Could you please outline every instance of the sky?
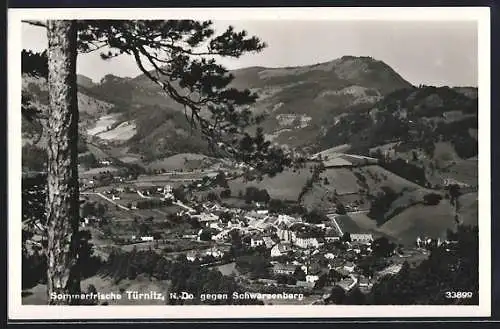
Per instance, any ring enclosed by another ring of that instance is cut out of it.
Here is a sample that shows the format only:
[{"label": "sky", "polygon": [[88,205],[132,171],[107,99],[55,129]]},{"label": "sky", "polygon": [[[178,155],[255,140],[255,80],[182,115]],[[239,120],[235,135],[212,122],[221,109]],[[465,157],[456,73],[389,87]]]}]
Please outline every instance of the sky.
[{"label": "sky", "polygon": [[[215,21],[216,32],[222,32],[227,26],[232,25],[238,30],[245,30],[251,35],[257,36],[269,46],[260,53],[246,55],[238,59],[221,59],[220,62],[230,69],[242,68],[252,66],[279,67],[309,65],[329,61],[346,55],[359,56],[369,56],[382,61],[389,65],[405,79],[415,85],[422,84],[440,86],[477,86],[478,50],[477,23],[473,21],[344,21],[295,21],[271,20],[265,21],[247,20],[229,21]],[[77,71],[97,82],[106,74],[112,74],[123,77],[135,77],[141,73],[131,57],[124,55],[109,61],[103,61],[97,52],[78,56]],[[39,50],[47,48],[46,31],[42,28],[23,24],[22,37],[22,44],[25,49]]]}]

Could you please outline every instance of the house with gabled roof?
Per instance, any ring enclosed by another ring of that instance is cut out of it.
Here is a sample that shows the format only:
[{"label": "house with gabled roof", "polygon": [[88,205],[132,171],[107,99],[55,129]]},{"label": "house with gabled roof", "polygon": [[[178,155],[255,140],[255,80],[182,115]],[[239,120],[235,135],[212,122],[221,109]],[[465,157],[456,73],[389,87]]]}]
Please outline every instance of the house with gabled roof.
[{"label": "house with gabled roof", "polygon": [[292,250],[289,244],[279,243],[278,243],[271,248],[271,253],[270,251],[271,257],[278,257],[286,255],[288,255]]}]

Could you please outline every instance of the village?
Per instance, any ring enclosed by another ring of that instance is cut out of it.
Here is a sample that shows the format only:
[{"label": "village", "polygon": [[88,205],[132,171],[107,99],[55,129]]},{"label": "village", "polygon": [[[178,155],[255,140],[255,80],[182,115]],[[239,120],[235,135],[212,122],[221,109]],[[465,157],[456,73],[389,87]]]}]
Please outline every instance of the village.
[{"label": "village", "polygon": [[[307,212],[299,205],[280,200],[271,200],[266,190],[243,185],[237,197],[228,187],[227,182],[241,176],[250,169],[241,163],[202,169],[163,170],[141,173],[122,167],[111,158],[103,158],[95,165],[98,171],[80,175],[80,213],[81,229],[91,231],[94,254],[106,260],[112,251],[151,250],[170,260],[181,260],[196,266],[212,268],[236,278],[239,284],[255,292],[268,291],[284,291],[305,294],[304,303],[324,304],[328,302],[334,287],[347,294],[356,289],[367,295],[376,283],[386,276],[399,273],[405,263],[414,268],[427,258],[432,248],[446,244],[452,246],[454,242],[421,235],[415,240],[413,245],[401,245],[388,238],[370,230],[346,231],[345,214],[367,212],[366,207],[356,202],[341,204],[342,209],[330,208],[321,213]],[[322,163],[326,166],[343,167],[347,159],[352,163],[356,159],[361,166],[376,159],[349,155],[329,159],[321,154],[308,158],[311,163]],[[35,246],[41,247],[40,235],[30,240]],[[107,170],[118,166],[120,170]]]},{"label": "village", "polygon": [[[256,291],[280,289],[309,295],[308,303],[323,304],[329,297],[333,287],[340,287],[346,294],[356,288],[367,294],[376,282],[385,276],[397,274],[406,262],[415,267],[428,256],[431,245],[439,245],[446,242],[420,236],[413,246],[402,246],[369,232],[343,232],[341,219],[334,209],[328,214],[313,222],[307,221],[304,216],[274,209],[268,202],[253,201],[242,206],[231,205],[219,198],[212,197],[218,189],[223,194],[225,190],[217,188],[217,178],[224,172],[198,175],[198,179],[171,179],[182,175],[157,175],[162,184],[152,181],[147,184],[139,184],[126,175],[113,176],[111,183],[99,184],[99,179],[81,178],[82,204],[94,202],[103,208],[98,215],[85,212],[82,205],[81,225],[105,240],[113,239],[113,243],[101,244],[93,242],[96,253],[105,256],[113,248],[120,247],[125,251],[150,249],[154,250],[171,259],[184,259],[195,266],[219,268],[226,275],[235,275],[241,284]],[[164,184],[165,176],[172,181]]]}]

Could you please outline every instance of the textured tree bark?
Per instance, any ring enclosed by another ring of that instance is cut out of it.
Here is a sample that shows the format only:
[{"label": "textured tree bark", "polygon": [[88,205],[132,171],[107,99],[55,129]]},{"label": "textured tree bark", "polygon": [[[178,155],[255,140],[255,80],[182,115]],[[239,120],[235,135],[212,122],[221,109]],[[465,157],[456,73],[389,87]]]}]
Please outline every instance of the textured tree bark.
[{"label": "textured tree bark", "polygon": [[49,304],[68,304],[73,303],[66,299],[62,300],[52,299],[53,294],[80,293],[80,279],[77,267],[78,249],[79,209],[79,193],[77,163],[78,117],[77,89],[76,76],[77,40],[76,21],[53,20],[48,22],[48,63],[49,115],[46,132],[48,140],[48,167],[46,211],[47,220],[48,244],[47,254],[48,260],[47,274],[48,278],[48,290]]}]

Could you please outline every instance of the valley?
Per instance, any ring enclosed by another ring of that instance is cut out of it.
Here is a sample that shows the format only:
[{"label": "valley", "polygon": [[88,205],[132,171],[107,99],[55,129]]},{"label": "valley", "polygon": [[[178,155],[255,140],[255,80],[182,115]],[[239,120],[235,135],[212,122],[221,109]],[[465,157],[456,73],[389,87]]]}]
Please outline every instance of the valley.
[{"label": "valley", "polygon": [[[426,260],[431,248],[453,244],[449,233],[458,229],[459,224],[478,225],[477,90],[472,88],[413,86],[386,64],[370,57],[345,56],[329,62],[303,67],[275,68],[252,67],[233,71],[232,87],[249,89],[260,94],[251,110],[254,115],[263,115],[263,121],[246,128],[249,133],[261,127],[268,142],[288,150],[302,160],[273,175],[261,175],[256,168],[227,156],[219,149],[211,149],[199,131],[189,125],[180,106],[166,97],[144,75],[128,78],[107,75],[98,83],[79,75],[80,144],[79,149],[79,170],[81,202],[81,228],[91,232],[91,250],[106,264],[82,283],[85,289],[91,285],[98,290],[138,287],[169,291],[177,274],[161,267],[186,269],[193,264],[200,268],[215,268],[225,281],[235,271],[238,284],[249,289],[272,291],[276,286],[306,295],[304,303],[323,301],[334,285],[348,292],[354,287],[369,290],[388,273],[398,274],[405,262],[416,268]],[[23,172],[44,172],[43,151],[44,139],[34,142],[39,131],[31,123],[23,122]],[[41,80],[23,77],[23,90],[37,102],[47,104],[47,95]],[[25,303],[40,303],[39,285],[31,288]],[[375,256],[382,264],[368,266],[374,273],[363,270],[363,261],[372,262]],[[148,257],[163,265],[151,269],[141,261]],[[425,246],[418,244],[419,239],[432,242]],[[386,253],[380,242],[391,246]],[[311,253],[315,269],[310,265]]]}]

